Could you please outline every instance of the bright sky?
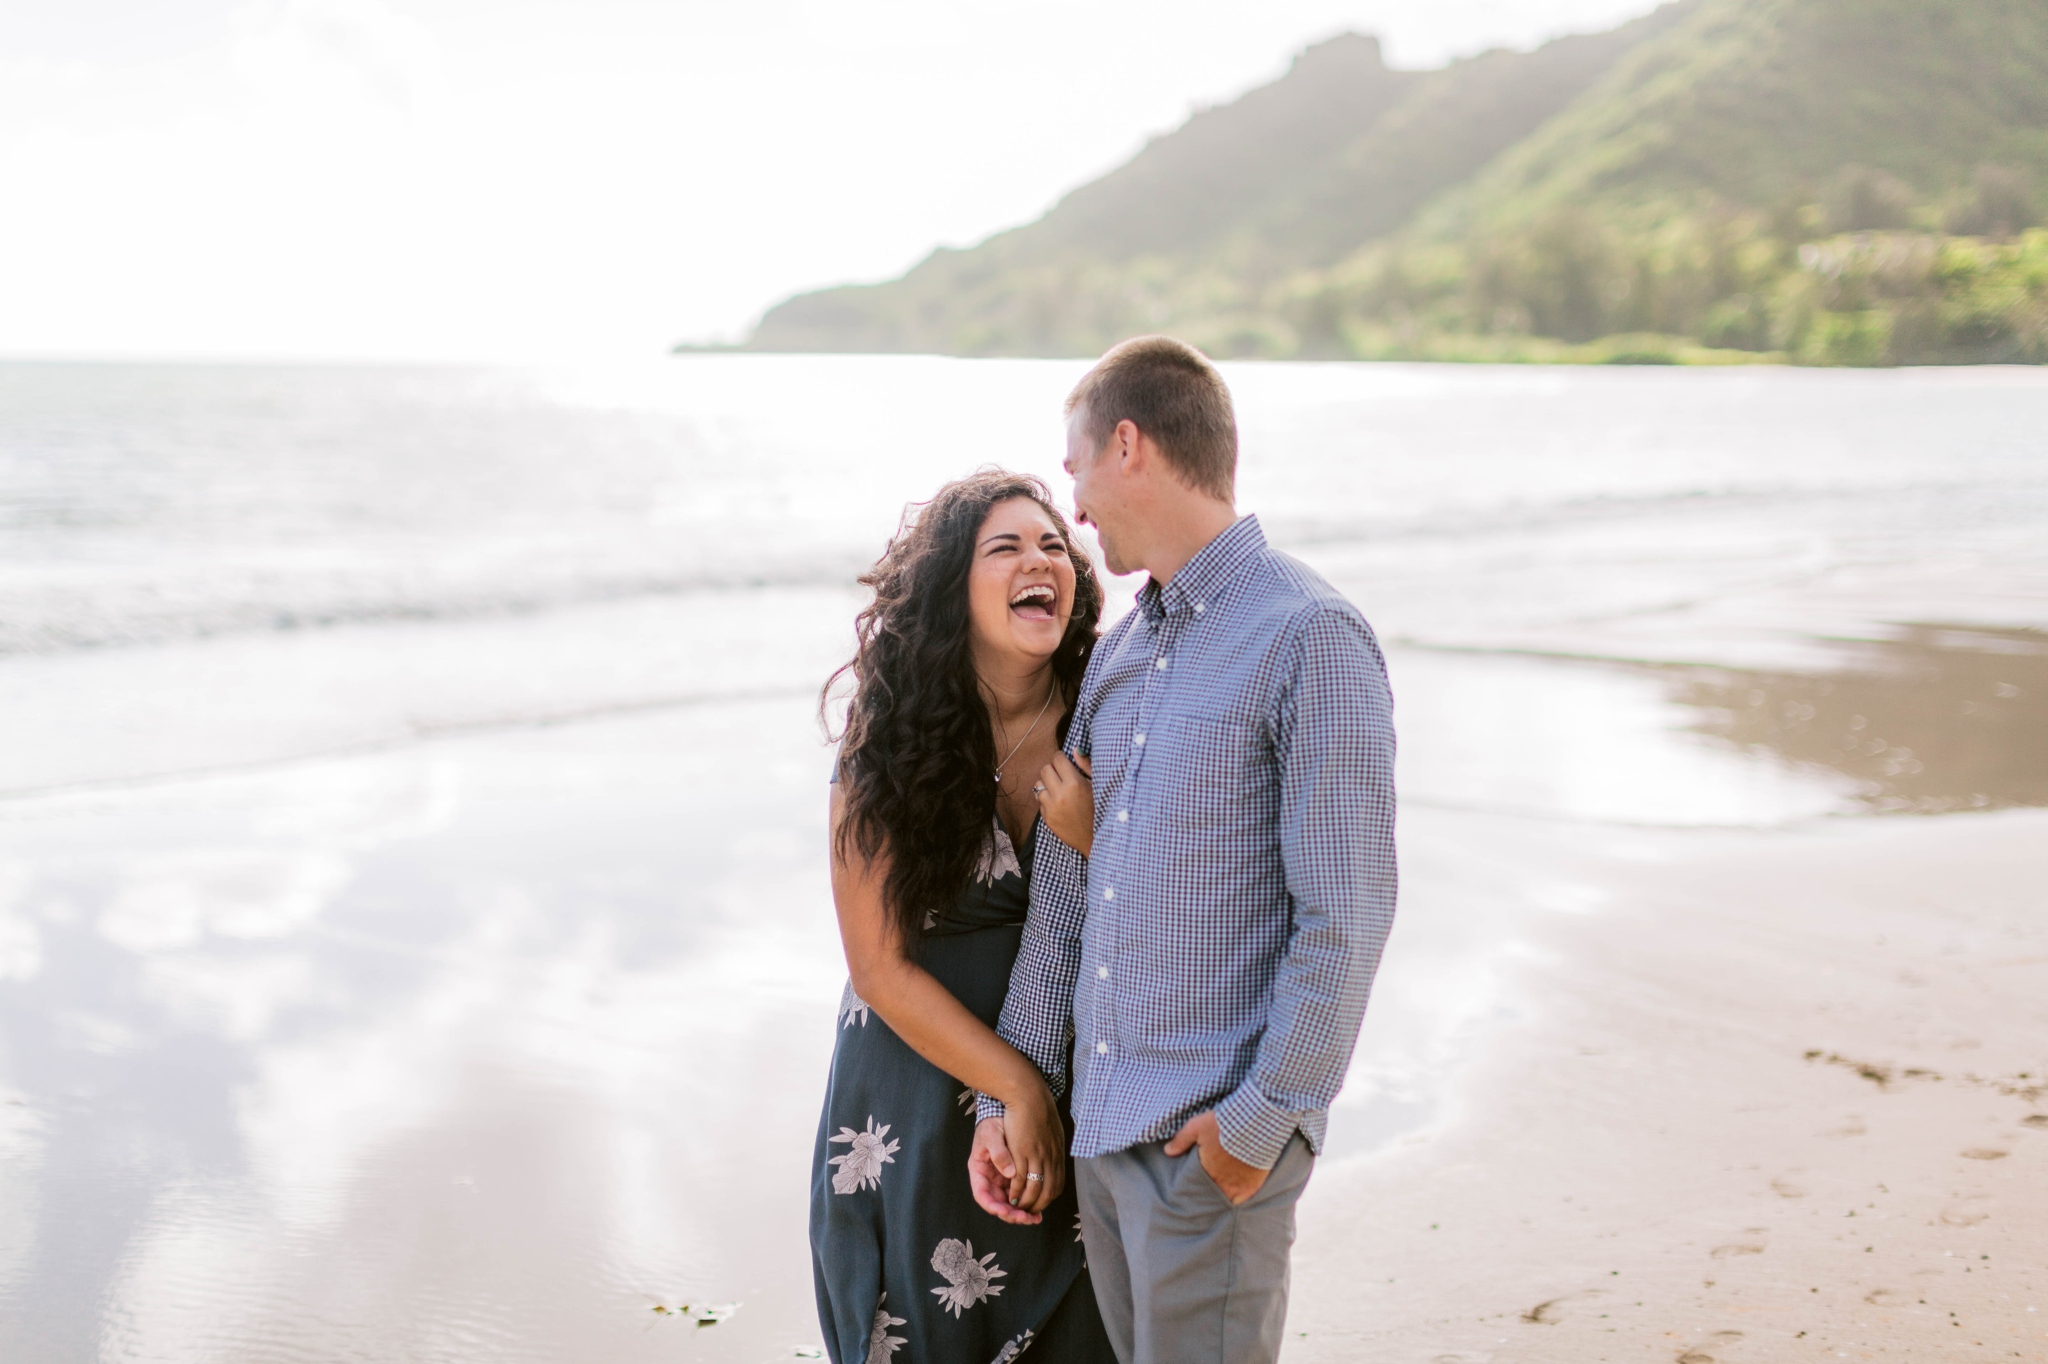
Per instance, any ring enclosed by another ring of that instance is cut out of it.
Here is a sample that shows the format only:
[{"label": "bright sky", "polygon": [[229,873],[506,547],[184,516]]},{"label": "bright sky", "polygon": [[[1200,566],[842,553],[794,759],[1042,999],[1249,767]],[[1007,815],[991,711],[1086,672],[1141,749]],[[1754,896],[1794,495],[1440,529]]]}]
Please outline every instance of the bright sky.
[{"label": "bright sky", "polygon": [[1301,46],[1347,29],[1381,34],[1394,65],[1429,66],[1494,45],[1528,46],[1559,32],[1597,30],[1653,7],[1653,0],[916,0],[254,0],[3,0],[0,16],[0,355],[241,358],[542,359],[657,353],[675,341],[738,338],[766,306],[801,288],[896,275],[938,244],[964,245],[1041,213],[1065,191],[1120,162],[1189,112],[1275,78]]}]

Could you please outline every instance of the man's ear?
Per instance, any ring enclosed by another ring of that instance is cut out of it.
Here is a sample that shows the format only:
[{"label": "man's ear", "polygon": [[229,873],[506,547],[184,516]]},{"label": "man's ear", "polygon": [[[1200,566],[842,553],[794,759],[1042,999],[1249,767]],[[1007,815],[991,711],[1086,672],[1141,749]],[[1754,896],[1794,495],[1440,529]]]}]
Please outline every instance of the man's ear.
[{"label": "man's ear", "polygon": [[1112,440],[1116,448],[1124,472],[1132,474],[1141,473],[1147,462],[1140,431],[1131,420],[1126,419],[1119,422],[1112,434]]}]

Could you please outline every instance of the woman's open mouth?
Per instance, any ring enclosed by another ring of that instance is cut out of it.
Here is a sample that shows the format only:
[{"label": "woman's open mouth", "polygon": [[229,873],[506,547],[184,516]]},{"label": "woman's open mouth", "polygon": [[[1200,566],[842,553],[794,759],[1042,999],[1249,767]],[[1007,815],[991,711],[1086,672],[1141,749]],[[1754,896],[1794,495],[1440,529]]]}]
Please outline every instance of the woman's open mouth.
[{"label": "woman's open mouth", "polygon": [[1023,587],[1010,599],[1009,606],[1012,612],[1021,618],[1029,620],[1055,620],[1056,592],[1050,584],[1039,583]]}]

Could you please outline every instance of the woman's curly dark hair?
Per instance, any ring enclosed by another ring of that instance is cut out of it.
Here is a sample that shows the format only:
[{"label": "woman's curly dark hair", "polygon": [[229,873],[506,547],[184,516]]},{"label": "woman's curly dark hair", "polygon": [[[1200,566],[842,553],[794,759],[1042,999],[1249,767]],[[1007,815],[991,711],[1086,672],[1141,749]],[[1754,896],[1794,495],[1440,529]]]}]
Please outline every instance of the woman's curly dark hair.
[{"label": "woman's curly dark hair", "polygon": [[[823,716],[837,680],[850,672],[855,682],[837,766],[845,810],[834,841],[838,855],[890,856],[883,898],[906,943],[919,942],[926,913],[949,906],[965,888],[983,852],[996,813],[995,752],[991,720],[971,661],[968,580],[980,527],[997,503],[1026,497],[1044,510],[1067,543],[1076,581],[1072,615],[1051,664],[1070,715],[1102,615],[1103,593],[1095,572],[1040,479],[992,467],[944,485],[929,502],[909,508],[883,555],[859,580],[875,597],[856,617],[854,657],[828,679],[820,702]],[[1056,733],[1064,740],[1064,714]]]}]

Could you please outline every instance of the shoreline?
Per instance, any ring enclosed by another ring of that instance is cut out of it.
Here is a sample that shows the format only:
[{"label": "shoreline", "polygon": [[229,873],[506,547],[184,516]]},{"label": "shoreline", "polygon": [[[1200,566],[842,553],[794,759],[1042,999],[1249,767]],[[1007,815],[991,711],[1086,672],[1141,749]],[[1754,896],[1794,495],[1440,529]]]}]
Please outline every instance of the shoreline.
[{"label": "shoreline", "polygon": [[[0,1354],[250,1347],[445,1360],[764,1361],[817,1344],[803,1231],[817,1104],[844,974],[822,863],[826,758],[812,689],[842,658],[857,594],[825,572],[878,546],[909,497],[959,469],[946,429],[986,429],[983,457],[1052,477],[1069,365],[750,357],[542,374],[75,368],[0,414],[30,449],[56,431],[80,457],[39,465],[33,489],[65,517],[24,525],[4,590],[19,619],[125,645],[0,658],[0,738],[17,798],[0,801],[0,999],[14,1019],[0,1092]],[[1665,1265],[1650,1353],[1741,1356],[1691,1335],[1740,1274],[1779,1270],[1795,1239],[1771,1214],[1834,1200],[1808,1156],[1766,1150],[1724,1183],[1720,1150],[1767,1120],[1820,1150],[1898,1149],[1888,1115],[1923,1103],[2011,1104],[1954,1076],[2005,1074],[1939,1037],[1919,1050],[1788,1011],[1865,947],[1837,921],[1901,893],[1896,875],[1826,916],[1805,863],[1911,846],[1936,869],[1983,860],[1939,849],[2035,816],[1873,817],[1860,782],[1901,798],[2026,797],[2048,694],[2048,508],[2037,449],[2048,371],[1998,368],[1893,375],[1249,364],[1227,370],[1245,415],[1245,505],[1363,609],[1386,643],[1402,728],[1404,905],[1328,1155],[1305,1208],[1293,1359],[1588,1358],[1625,1339],[1595,1276]],[[1976,1163],[1928,1117],[1931,1159],[1970,1177],[2021,1172],[2022,1151]],[[1686,897],[1747,864],[1746,921]],[[611,589],[709,576],[757,588],[618,597]],[[169,467],[189,472],[193,499],[136,502]],[[703,1330],[674,1308],[738,1303],[733,1317]],[[1957,988],[1916,960],[1933,985],[1885,987],[1910,1003]],[[1756,1225],[1776,1228],[1759,1251],[1710,1255]],[[1804,1200],[1755,1191],[1804,1164]],[[1893,1071],[1887,1090],[1810,1050]],[[1976,1206],[1942,1184],[1928,1217]],[[2012,1208],[1955,1234],[2002,1235]],[[1821,1140],[1857,1113],[1868,1135]],[[1947,622],[1924,639],[1886,621]]]}]

